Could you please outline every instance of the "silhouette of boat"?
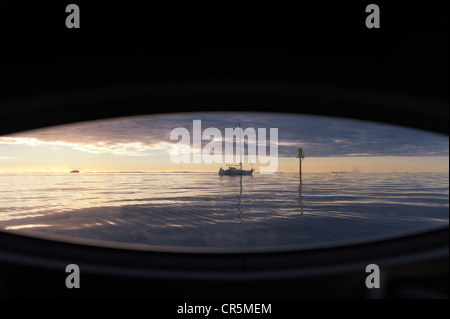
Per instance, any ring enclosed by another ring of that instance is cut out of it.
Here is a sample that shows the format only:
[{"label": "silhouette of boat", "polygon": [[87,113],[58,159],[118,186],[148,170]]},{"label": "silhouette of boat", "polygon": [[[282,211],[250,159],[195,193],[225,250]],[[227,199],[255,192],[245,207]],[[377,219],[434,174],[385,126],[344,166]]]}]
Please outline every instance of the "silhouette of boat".
[{"label": "silhouette of boat", "polygon": [[79,170],[73,170],[69,173],[79,173]]},{"label": "silhouette of boat", "polygon": [[228,169],[226,169],[220,168],[219,173],[217,173],[221,176],[228,175],[252,175],[252,174],[254,170],[253,169],[249,170],[243,170],[242,167],[242,163],[238,164],[240,165],[228,165]]},{"label": "silhouette of boat", "polygon": [[[227,165],[229,169],[224,169],[221,167],[218,173],[221,176],[242,175],[252,175],[252,174],[254,170],[253,168],[250,170],[243,170],[242,167],[242,152],[240,152],[240,161],[239,165]],[[239,139],[239,145],[241,148],[242,139],[240,134]],[[239,128],[241,127],[239,123]]]}]

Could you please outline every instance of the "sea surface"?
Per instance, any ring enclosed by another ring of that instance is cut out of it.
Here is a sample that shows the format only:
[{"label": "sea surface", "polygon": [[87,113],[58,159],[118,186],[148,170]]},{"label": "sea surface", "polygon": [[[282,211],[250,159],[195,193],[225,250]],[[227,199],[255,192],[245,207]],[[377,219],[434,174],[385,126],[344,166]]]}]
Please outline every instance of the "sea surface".
[{"label": "sea surface", "polygon": [[161,249],[171,247],[244,249],[249,248],[268,249],[316,247],[322,245],[336,245],[382,239],[447,227],[449,222],[449,174],[407,173],[375,174],[353,173],[305,173],[300,181],[298,173],[277,173],[272,175],[236,176],[219,176],[215,173],[43,173],[0,174],[0,230],[36,236],[62,235],[65,240],[77,239],[90,240],[94,243],[123,244],[138,244],[144,247]]}]

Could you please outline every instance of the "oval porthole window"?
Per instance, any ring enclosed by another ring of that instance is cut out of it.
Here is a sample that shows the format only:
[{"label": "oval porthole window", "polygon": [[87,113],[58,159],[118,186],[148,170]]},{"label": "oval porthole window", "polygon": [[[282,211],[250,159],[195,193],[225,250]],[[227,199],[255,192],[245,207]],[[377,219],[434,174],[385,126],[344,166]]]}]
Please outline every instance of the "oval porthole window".
[{"label": "oval porthole window", "polygon": [[274,113],[186,113],[128,117],[72,124],[0,136],[0,230],[40,237],[51,237],[66,241],[81,241],[96,245],[112,245],[153,249],[174,248],[196,250],[283,250],[357,243],[448,227],[449,215],[449,153],[447,136],[385,124],[328,117]]}]

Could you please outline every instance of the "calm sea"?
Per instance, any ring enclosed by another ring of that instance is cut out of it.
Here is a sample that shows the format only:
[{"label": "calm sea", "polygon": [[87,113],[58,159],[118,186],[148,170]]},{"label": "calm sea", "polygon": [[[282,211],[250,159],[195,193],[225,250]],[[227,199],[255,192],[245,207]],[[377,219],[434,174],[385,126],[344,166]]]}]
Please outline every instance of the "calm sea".
[{"label": "calm sea", "polygon": [[272,249],[299,246],[303,247],[364,241],[447,227],[449,222],[449,174],[421,174],[305,173],[301,181],[297,173],[279,173],[271,175],[237,176],[219,176],[215,173],[135,173],[23,174],[0,174],[0,229],[38,236],[42,234],[54,234],[80,238],[119,243],[129,243],[168,247],[177,246],[196,248],[250,248],[261,247]]}]

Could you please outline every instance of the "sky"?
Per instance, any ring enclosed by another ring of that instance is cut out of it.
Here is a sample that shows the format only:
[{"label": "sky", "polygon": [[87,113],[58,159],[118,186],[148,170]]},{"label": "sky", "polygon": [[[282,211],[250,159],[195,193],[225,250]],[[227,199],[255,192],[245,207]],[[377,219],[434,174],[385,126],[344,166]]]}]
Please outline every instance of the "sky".
[{"label": "sky", "polygon": [[[297,148],[302,147],[306,156],[303,162],[303,172],[440,172],[449,173],[449,141],[447,136],[395,126],[370,122],[327,117],[269,113],[187,113],[121,118],[72,124],[19,133],[0,137],[0,173],[11,172],[66,172],[75,169],[85,172],[99,172],[142,171],[149,172],[172,171],[202,171],[217,172],[220,167],[225,167],[223,154],[217,153],[222,163],[192,163],[193,157],[189,156],[191,163],[175,163],[170,155],[178,141],[169,139],[175,128],[180,128],[189,133],[189,150],[191,154],[199,154],[211,140],[207,138],[199,146],[192,142],[194,120],[201,120],[200,133],[209,128],[214,128],[222,134],[223,140],[217,139],[223,147],[226,128],[236,128],[240,122],[243,129],[253,128],[258,133],[258,129],[266,129],[268,141],[271,134],[270,128],[277,128],[278,139],[271,145],[278,150],[277,163],[277,172],[298,172]],[[268,164],[261,163],[258,151],[256,163],[251,164],[257,171]],[[249,169],[248,156],[243,156],[244,167]],[[271,149],[267,143],[267,156]]]}]

